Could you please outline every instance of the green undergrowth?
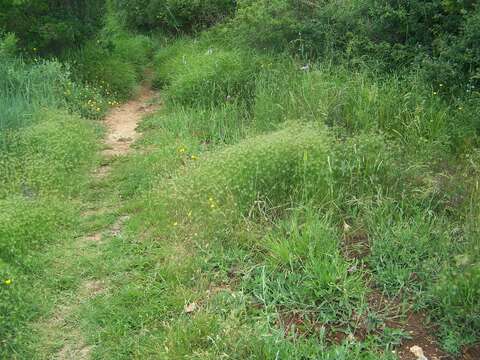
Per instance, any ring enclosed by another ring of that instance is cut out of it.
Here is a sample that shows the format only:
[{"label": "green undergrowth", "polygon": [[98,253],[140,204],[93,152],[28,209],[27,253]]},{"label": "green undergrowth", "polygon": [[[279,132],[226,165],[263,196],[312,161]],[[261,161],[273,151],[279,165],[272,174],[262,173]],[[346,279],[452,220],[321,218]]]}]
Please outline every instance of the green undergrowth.
[{"label": "green undergrowth", "polygon": [[[80,278],[101,279],[109,288],[76,305],[70,320],[94,359],[162,358],[175,359],[398,359],[397,348],[413,336],[404,323],[409,315],[425,314],[424,324],[445,352],[455,357],[480,338],[479,305],[479,191],[478,108],[480,96],[474,85],[474,68],[459,71],[468,87],[440,72],[428,82],[428,64],[447,67],[452,41],[458,38],[466,51],[475,35],[475,7],[436,2],[431,11],[455,20],[463,10],[466,24],[450,37],[445,27],[435,39],[448,45],[443,53],[429,59],[428,52],[442,47],[432,37],[418,39],[427,47],[418,60],[411,59],[412,45],[389,27],[390,16],[408,29],[416,11],[401,12],[394,4],[378,10],[369,2],[341,5],[348,12],[340,14],[331,4],[325,7],[282,0],[271,2],[251,0],[239,3],[237,16],[194,38],[181,37],[154,41],[142,35],[129,35],[117,28],[119,19],[108,18],[105,29],[82,48],[65,54],[72,62],[71,70],[53,60],[28,62],[5,56],[0,92],[19,107],[8,110],[0,162],[7,171],[2,173],[0,238],[2,293],[1,329],[6,329],[1,351],[27,357],[30,332],[23,326],[51,306],[51,301],[34,302],[36,295],[75,290]],[[99,118],[112,103],[132,95],[153,52],[153,81],[165,100],[161,109],[143,120],[138,130],[142,133],[131,154],[111,160],[112,173],[86,187],[84,174],[95,161],[97,126],[66,111],[80,113],[84,117]],[[49,245],[108,227],[114,230],[105,232],[99,254],[86,253],[62,275],[48,266]],[[135,13],[147,11],[143,8],[122,15],[130,27],[166,27],[181,34],[189,30],[181,20],[192,15],[178,2],[169,2],[172,14],[136,24]],[[371,29],[355,18],[365,10],[384,15],[375,28],[388,28],[381,43],[373,43]],[[93,208],[100,203],[114,209],[79,221],[80,200]],[[202,12],[197,27],[209,26],[222,18],[217,12],[206,18]],[[414,63],[412,67],[393,66],[384,72],[389,57],[394,63]],[[477,63],[460,55],[454,66]],[[367,61],[368,54],[385,54],[385,58]],[[262,41],[248,45],[245,33]],[[362,58],[356,57],[363,44],[369,45]],[[32,281],[46,284],[28,292]],[[359,30],[358,34],[343,31],[344,26]],[[346,53],[336,57],[338,44]]]},{"label": "green undergrowth", "polygon": [[185,40],[180,40],[169,47],[160,50],[155,57],[156,68],[154,82],[158,86],[166,86],[165,99],[170,102],[185,105],[215,106],[227,102],[240,102],[250,103],[252,99],[255,79],[255,75],[261,67],[261,58],[257,55],[244,50],[234,49],[225,49],[214,45],[210,46],[203,41],[196,43]]},{"label": "green undergrowth", "polygon": [[136,144],[137,152],[115,163],[111,179],[130,216],[121,238],[114,240],[104,256],[112,283],[112,294],[99,296],[81,308],[85,315],[84,332],[92,335],[93,358],[163,357],[168,358],[246,358],[397,359],[394,349],[409,336],[401,325],[394,325],[393,315],[370,302],[371,296],[380,293],[402,308],[400,323],[409,310],[427,313],[428,325],[438,326],[438,340],[445,351],[458,355],[463,345],[475,343],[479,335],[477,292],[478,274],[478,177],[477,120],[471,115],[479,94],[449,100],[411,74],[382,76],[373,72],[325,63],[309,65],[280,56],[251,55],[247,50],[231,50],[201,38],[195,41],[181,39],[158,52],[155,62],[156,77],[167,102],[161,110],[145,119],[140,128],[144,136]]},{"label": "green undergrowth", "polygon": [[[1,174],[0,181],[2,185],[0,195],[0,277],[2,281],[0,292],[0,318],[2,342],[0,348],[0,354],[8,356],[28,357],[29,335],[27,324],[46,312],[51,305],[51,297],[58,287],[63,286],[60,281],[52,283],[49,272],[56,258],[49,258],[46,254],[51,254],[50,249],[58,244],[74,238],[80,212],[80,202],[74,199],[84,190],[89,170],[96,161],[97,140],[99,133],[93,124],[81,118],[52,110],[37,113],[40,118],[35,124],[15,132],[8,140],[8,150],[0,153]],[[66,281],[65,288],[72,286]]]},{"label": "green undergrowth", "polygon": [[[149,61],[151,43],[146,36],[135,37],[126,33],[101,35],[103,40],[110,39],[114,48],[110,50],[91,44],[76,52],[76,62],[70,61],[64,55],[60,60],[20,57],[13,34],[0,39],[0,177],[0,358],[27,358],[49,356],[37,353],[39,338],[33,324],[52,312],[55,302],[65,294],[74,292],[85,274],[83,262],[68,264],[67,258],[73,260],[78,237],[83,236],[81,214],[87,200],[91,171],[98,162],[99,140],[104,130],[96,120],[103,117],[109,108],[134,94],[142,79],[144,68]],[[88,64],[90,73],[80,66]]]}]

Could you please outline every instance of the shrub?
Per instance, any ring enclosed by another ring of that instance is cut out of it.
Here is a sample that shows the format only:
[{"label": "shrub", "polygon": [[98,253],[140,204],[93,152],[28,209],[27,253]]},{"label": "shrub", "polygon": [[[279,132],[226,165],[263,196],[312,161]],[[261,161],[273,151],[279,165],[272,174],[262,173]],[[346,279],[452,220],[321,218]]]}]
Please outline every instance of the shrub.
[{"label": "shrub", "polygon": [[0,57],[0,133],[8,129],[14,129],[29,125],[33,119],[32,114],[37,109],[41,107],[60,107],[63,103],[63,98],[62,89],[69,76],[62,65],[55,61],[40,61],[34,64],[28,65],[16,58],[5,58]]},{"label": "shrub", "polygon": [[121,99],[125,99],[131,96],[137,85],[137,74],[134,65],[125,61],[111,50],[104,47],[99,40],[87,43],[84,47],[68,57],[75,58],[73,65],[75,79],[89,83],[96,86],[106,86],[105,95],[116,96]]},{"label": "shrub", "polygon": [[423,65],[425,74],[427,80],[435,84],[438,89],[440,84],[447,85],[454,88],[452,90],[460,89],[469,92],[478,92],[480,85],[480,52],[477,45],[480,40],[480,7],[477,6],[475,10],[467,13],[459,23],[459,29],[457,32],[444,34],[435,41],[434,54],[431,58],[427,58]]},{"label": "shrub", "polygon": [[236,16],[234,20],[234,28],[232,32],[238,31],[241,39],[248,41],[248,43],[261,49],[268,47],[278,50],[288,48],[290,43],[298,38],[299,32],[299,28],[293,10],[288,2],[284,0],[275,0],[273,1],[263,0],[257,1],[244,1],[239,3],[239,8]]},{"label": "shrub", "polygon": [[[260,245],[266,261],[266,270],[260,267],[257,271],[266,271],[263,285],[257,282],[262,276],[255,271],[246,281],[248,285],[255,294],[262,294],[262,302],[279,307],[285,312],[292,311],[310,310],[312,317],[309,321],[325,324],[338,324],[348,320],[349,314],[348,307],[359,304],[365,293],[365,289],[359,275],[349,274],[348,269],[352,266],[342,256],[340,252],[339,236],[326,219],[319,219],[317,214],[294,214],[291,219],[278,222],[278,230],[267,235],[262,241]],[[341,302],[341,312],[334,306]]]},{"label": "shrub", "polygon": [[143,36],[134,36],[126,34],[116,34],[118,35],[99,36],[96,40],[88,41],[82,49],[67,53],[65,57],[68,61],[72,63],[72,68],[74,79],[78,82],[85,82],[97,88],[102,91],[102,95],[108,98],[127,99],[134,93],[137,88],[139,82],[143,76],[143,72],[150,59],[152,44],[148,38]]},{"label": "shrub", "polygon": [[3,36],[5,37],[0,37],[0,59],[4,60],[8,58],[13,58],[14,56],[18,51],[18,39],[15,35],[15,34],[10,33]]},{"label": "shrub", "polygon": [[[170,216],[181,218],[191,211],[198,215],[215,215],[218,208],[226,217],[231,211],[246,215],[259,204],[264,204],[267,208],[271,206],[282,208],[296,199],[315,199],[320,203],[330,196],[327,180],[330,175],[327,163],[329,140],[324,130],[311,126],[292,126],[270,134],[247,139],[199,162],[199,166],[188,167],[188,173],[175,178],[173,188],[161,187],[163,196],[167,196],[170,200],[159,198],[162,203],[177,204]],[[197,162],[196,157],[189,162]]]},{"label": "shrub", "polygon": [[22,1],[2,0],[0,4],[0,30],[15,33],[19,40],[19,45],[27,52],[33,54],[39,53],[46,54],[59,54],[65,49],[79,47],[99,30],[104,12],[105,0],[85,0],[66,2],[50,0],[44,1],[26,0]]},{"label": "shrub", "polygon": [[472,1],[445,1],[439,0],[421,1],[413,0],[400,2],[391,0],[342,1],[247,0],[239,2],[237,15],[227,26],[229,36],[237,41],[259,49],[288,50],[302,57],[329,58],[355,65],[367,63],[384,71],[392,71],[407,68],[412,65],[426,66],[426,73],[437,83],[442,82],[453,87],[462,87],[466,81],[473,81],[478,87],[479,56],[475,50],[479,32],[479,7]]},{"label": "shrub", "polygon": [[131,28],[139,30],[147,30],[160,29],[169,32],[177,33],[180,32],[194,32],[214,24],[232,13],[235,8],[235,0],[195,0],[191,1],[181,0],[145,0],[125,1],[115,0],[114,3],[117,9],[122,13],[125,18],[127,23]]},{"label": "shrub", "polygon": [[185,105],[198,105],[207,107],[225,102],[252,102],[254,95],[254,76],[258,68],[257,58],[238,50],[224,50],[215,48],[205,49],[191,46],[186,53],[174,51],[175,61],[168,61],[161,65],[161,74],[165,74],[167,70],[163,70],[163,66],[169,66],[168,71],[171,72],[169,84],[166,89],[165,94],[167,101]]}]

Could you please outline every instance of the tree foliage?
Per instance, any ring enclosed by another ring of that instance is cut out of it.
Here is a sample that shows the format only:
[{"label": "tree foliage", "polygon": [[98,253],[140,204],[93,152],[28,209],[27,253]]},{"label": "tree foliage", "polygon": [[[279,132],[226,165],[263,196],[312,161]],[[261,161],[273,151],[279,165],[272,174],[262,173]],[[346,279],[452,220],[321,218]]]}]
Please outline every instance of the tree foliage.
[{"label": "tree foliage", "polygon": [[98,30],[102,24],[105,0],[0,0],[0,31],[15,33],[19,40],[19,46],[30,52],[39,52],[43,54],[57,54],[66,48],[76,47],[82,44]]},{"label": "tree foliage", "polygon": [[123,15],[127,23],[131,28],[143,30],[150,30],[159,29],[169,32],[177,33],[180,32],[193,32],[212,25],[230,14],[234,11],[236,2],[235,0],[127,0],[113,0],[115,6]]}]

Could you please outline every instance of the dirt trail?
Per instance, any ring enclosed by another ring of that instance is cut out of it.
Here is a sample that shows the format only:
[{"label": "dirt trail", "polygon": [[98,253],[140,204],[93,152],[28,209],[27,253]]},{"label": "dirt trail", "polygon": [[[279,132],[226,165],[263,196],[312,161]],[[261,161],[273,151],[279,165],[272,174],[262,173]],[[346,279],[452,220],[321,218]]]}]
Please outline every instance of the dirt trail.
[{"label": "dirt trail", "polygon": [[118,155],[123,155],[129,152],[131,144],[137,139],[139,135],[136,129],[140,120],[149,113],[155,111],[156,107],[152,102],[156,95],[146,84],[142,89],[140,96],[136,99],[130,101],[112,110],[105,119],[104,123],[107,128],[107,134],[105,140],[106,149],[102,152],[105,157],[110,157]]},{"label": "dirt trail", "polygon": [[[104,279],[84,278],[74,296],[60,302],[51,317],[37,324],[48,348],[55,353],[47,357],[61,360],[74,359],[89,359],[93,347],[87,344],[74,318],[76,312],[82,304],[100,294],[108,291],[108,282]],[[139,96],[111,110],[104,121],[106,132],[104,143],[105,147],[102,153],[106,165],[102,165],[92,173],[92,183],[96,183],[108,175],[111,169],[110,160],[118,156],[126,155],[132,150],[131,145],[140,137],[136,130],[143,117],[155,111],[158,107],[157,94],[152,90],[147,82],[142,87]],[[71,249],[66,250],[66,257],[71,258],[67,262],[75,263],[80,259],[86,257],[93,259],[101,258],[103,244],[108,238],[120,236],[122,232],[123,224],[128,218],[125,216],[119,215],[113,224],[93,233],[88,233],[71,244]],[[100,204],[95,204],[81,215],[87,223],[91,218],[111,211]],[[62,343],[61,348],[56,347],[55,343]]]}]

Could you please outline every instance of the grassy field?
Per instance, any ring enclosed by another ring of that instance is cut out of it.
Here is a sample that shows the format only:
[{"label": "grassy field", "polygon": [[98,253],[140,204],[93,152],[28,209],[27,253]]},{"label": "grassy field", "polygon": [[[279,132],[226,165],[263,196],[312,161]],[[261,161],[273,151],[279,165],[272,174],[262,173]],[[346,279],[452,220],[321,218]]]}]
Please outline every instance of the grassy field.
[{"label": "grassy field", "polygon": [[[117,264],[111,275],[111,292],[85,305],[85,334],[96,334],[94,354],[99,358],[267,358],[378,359],[410,358],[409,346],[424,346],[426,333],[438,342],[436,354],[460,354],[462,346],[478,341],[478,169],[478,152],[471,144],[475,136],[469,123],[468,100],[453,106],[414,78],[380,77],[329,65],[311,65],[307,72],[297,61],[223,49],[207,41],[182,40],[160,50],[156,57],[156,82],[163,85],[164,108],[144,121],[137,152],[115,164],[111,182],[130,216],[120,239],[113,240],[102,261]],[[413,329],[413,319],[422,325]]]},{"label": "grassy field", "polygon": [[[0,358],[188,359],[416,359],[414,346],[420,347],[427,357],[476,359],[480,334],[480,164],[478,111],[480,95],[474,88],[460,95],[441,82],[427,82],[420,71],[379,72],[364,64],[351,64],[327,57],[313,59],[233,41],[231,27],[248,24],[247,7],[225,26],[220,25],[195,36],[175,37],[134,35],[124,32],[89,42],[81,51],[64,54],[67,62],[76,63],[71,70],[55,60],[26,61],[0,54],[0,281]],[[137,130],[141,135],[129,152],[112,158],[102,155],[103,118],[110,108],[136,95],[145,72],[161,98],[159,109],[144,116]],[[101,42],[116,44],[113,53],[100,48]],[[268,44],[277,41],[259,33]]]}]

